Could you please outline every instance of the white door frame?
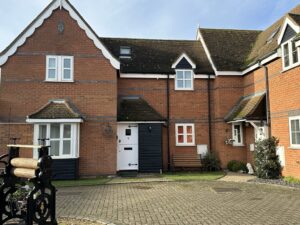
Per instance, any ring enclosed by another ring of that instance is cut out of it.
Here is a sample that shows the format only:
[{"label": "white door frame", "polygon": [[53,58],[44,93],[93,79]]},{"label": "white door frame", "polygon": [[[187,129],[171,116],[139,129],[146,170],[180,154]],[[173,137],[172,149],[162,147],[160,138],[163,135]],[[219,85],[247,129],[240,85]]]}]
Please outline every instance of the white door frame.
[{"label": "white door frame", "polygon": [[128,123],[122,123],[117,125],[117,171],[128,170],[135,170],[135,171],[139,169],[139,163],[138,158],[139,160],[138,138],[138,124]]}]

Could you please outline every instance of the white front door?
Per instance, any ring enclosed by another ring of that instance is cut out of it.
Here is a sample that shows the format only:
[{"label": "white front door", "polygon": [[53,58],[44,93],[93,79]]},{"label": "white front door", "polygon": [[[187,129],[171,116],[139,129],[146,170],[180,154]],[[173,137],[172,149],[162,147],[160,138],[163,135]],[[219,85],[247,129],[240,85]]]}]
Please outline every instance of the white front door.
[{"label": "white front door", "polygon": [[118,140],[117,153],[117,169],[118,171],[123,170],[138,170],[138,124],[118,124],[117,133]]}]

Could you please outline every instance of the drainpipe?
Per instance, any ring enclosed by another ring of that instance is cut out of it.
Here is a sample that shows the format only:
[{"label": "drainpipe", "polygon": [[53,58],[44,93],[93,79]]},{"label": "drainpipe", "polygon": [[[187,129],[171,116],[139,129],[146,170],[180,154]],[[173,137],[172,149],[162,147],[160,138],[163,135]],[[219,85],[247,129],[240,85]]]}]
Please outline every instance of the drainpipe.
[{"label": "drainpipe", "polygon": [[168,171],[172,170],[171,169],[171,165],[170,161],[171,163],[170,156],[170,85],[169,83],[170,77],[169,73],[167,76],[167,100],[166,98],[167,102],[167,163]]},{"label": "drainpipe", "polygon": [[269,137],[272,137],[271,129],[271,125],[270,110],[270,106],[269,85],[268,67],[264,65],[261,65],[261,62],[259,62],[260,67],[263,68],[264,68],[265,81],[266,91],[266,103],[267,119],[267,124],[269,133]]},{"label": "drainpipe", "polygon": [[208,151],[211,152],[212,138],[212,134],[211,130],[212,132],[211,125],[211,103],[210,105],[211,96],[210,89],[211,91],[210,82],[210,75],[209,73],[207,82],[208,96],[208,116],[209,132],[209,142]]}]

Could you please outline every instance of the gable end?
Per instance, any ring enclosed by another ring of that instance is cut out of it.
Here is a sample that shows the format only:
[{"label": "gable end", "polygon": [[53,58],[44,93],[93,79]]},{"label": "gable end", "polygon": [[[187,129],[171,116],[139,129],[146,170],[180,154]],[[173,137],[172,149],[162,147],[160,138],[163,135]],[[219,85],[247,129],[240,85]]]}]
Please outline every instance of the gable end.
[{"label": "gable end", "polygon": [[68,11],[70,16],[77,22],[80,28],[84,30],[87,36],[92,40],[95,45],[110,62],[112,66],[116,69],[120,69],[120,63],[106,48],[101,42],[97,35],[92,29],[86,22],[74,7],[66,0],[53,0],[33,21],[2,53],[0,53],[0,66],[4,65],[7,62],[8,58],[14,54],[20,46],[22,46],[30,36],[32,36],[36,29],[40,27],[44,22],[48,18],[52,15],[53,11],[59,8],[61,9],[63,8]]}]

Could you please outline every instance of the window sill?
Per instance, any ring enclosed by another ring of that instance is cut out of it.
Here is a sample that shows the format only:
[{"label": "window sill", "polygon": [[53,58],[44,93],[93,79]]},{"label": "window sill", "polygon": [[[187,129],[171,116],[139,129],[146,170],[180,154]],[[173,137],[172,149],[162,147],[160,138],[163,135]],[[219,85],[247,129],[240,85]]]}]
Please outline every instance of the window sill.
[{"label": "window sill", "polygon": [[293,65],[285,68],[282,68],[284,69],[280,72],[283,73],[284,73],[290,70],[295,68],[296,67],[300,66],[300,63],[297,63]]},{"label": "window sill", "polygon": [[196,145],[194,144],[176,144],[176,147],[196,147]]},{"label": "window sill", "polygon": [[294,146],[290,146],[289,148],[288,146],[288,149],[295,150],[300,150],[300,146],[298,147]]},{"label": "window sill", "polygon": [[45,83],[75,83],[75,81],[71,80],[73,81],[54,81],[48,80],[44,80]]},{"label": "window sill", "polygon": [[175,91],[189,91],[190,92],[195,90],[193,89],[176,89],[175,87]]},{"label": "window sill", "polygon": [[234,144],[231,146],[236,147],[245,147],[245,145],[243,144]]},{"label": "window sill", "polygon": [[51,156],[53,160],[62,160],[75,159],[79,159],[79,157],[59,157]]}]

